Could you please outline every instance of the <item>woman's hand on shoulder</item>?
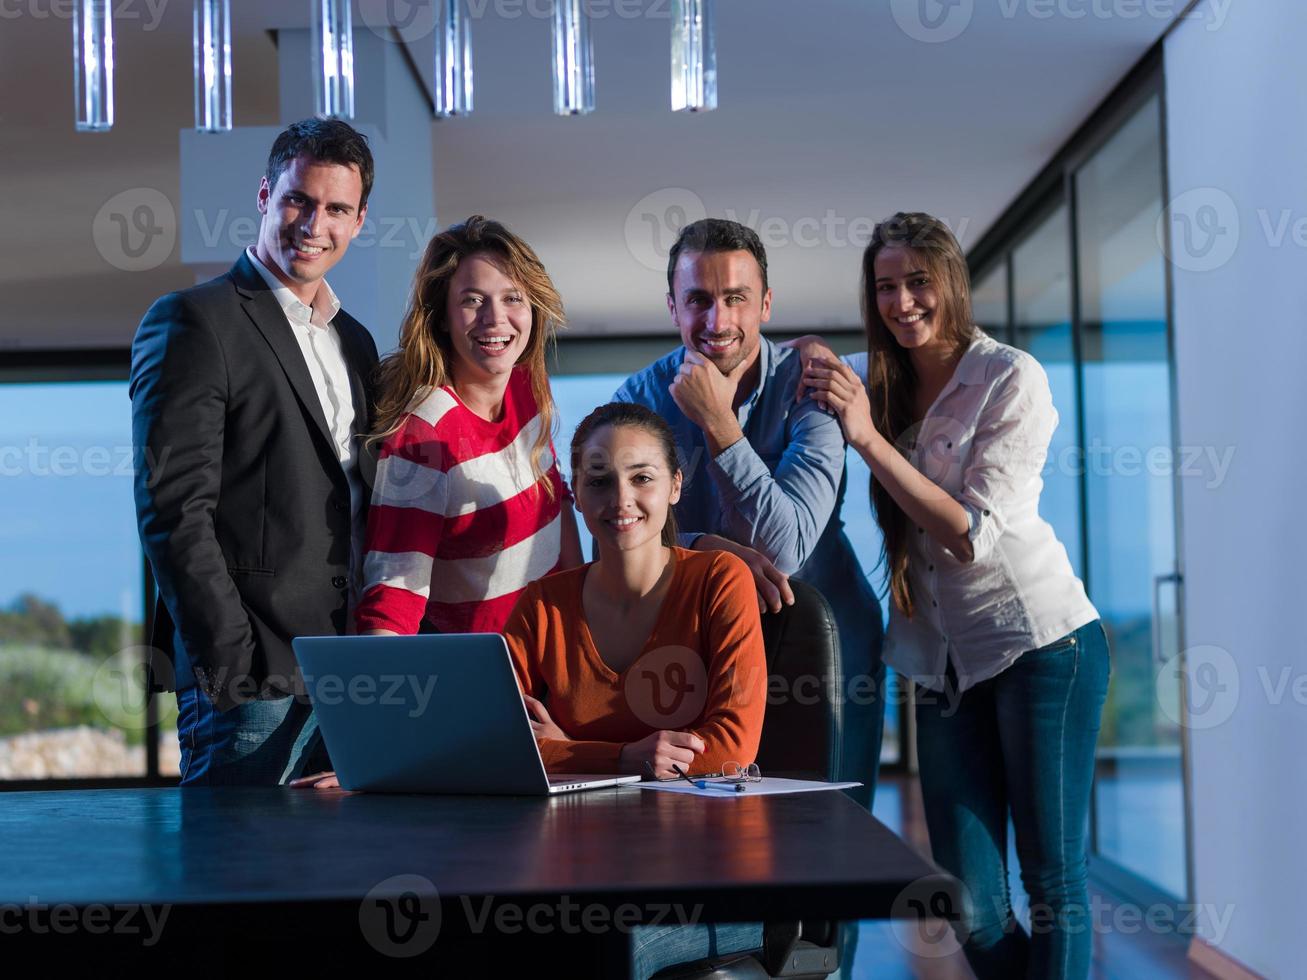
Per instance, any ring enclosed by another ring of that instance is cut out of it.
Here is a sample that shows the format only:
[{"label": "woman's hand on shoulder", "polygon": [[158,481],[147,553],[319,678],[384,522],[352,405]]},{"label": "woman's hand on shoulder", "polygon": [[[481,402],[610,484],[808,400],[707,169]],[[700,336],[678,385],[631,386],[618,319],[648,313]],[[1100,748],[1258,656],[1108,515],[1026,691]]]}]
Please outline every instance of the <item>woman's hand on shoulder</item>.
[{"label": "woman's hand on shoulder", "polygon": [[651,768],[658,779],[678,776],[672,768],[673,764],[688,772],[695,758],[705,750],[705,744],[699,736],[689,732],[659,730],[638,741],[625,744],[620,752],[620,768],[624,773],[647,775]]},{"label": "woman's hand on shoulder", "polygon": [[[805,370],[810,362],[817,358],[836,360],[837,358],[830,346],[821,336],[813,334],[807,334],[791,340],[780,342],[776,346],[797,349],[800,362]],[[808,392],[808,386],[802,376],[795,394],[796,401],[801,401]]]},{"label": "woman's hand on shoulder", "polygon": [[803,385],[812,390],[812,397],[822,405],[833,411],[839,419],[847,442],[856,447],[869,445],[877,434],[871,419],[869,399],[866,388],[854,370],[832,355],[815,357],[804,364]]}]

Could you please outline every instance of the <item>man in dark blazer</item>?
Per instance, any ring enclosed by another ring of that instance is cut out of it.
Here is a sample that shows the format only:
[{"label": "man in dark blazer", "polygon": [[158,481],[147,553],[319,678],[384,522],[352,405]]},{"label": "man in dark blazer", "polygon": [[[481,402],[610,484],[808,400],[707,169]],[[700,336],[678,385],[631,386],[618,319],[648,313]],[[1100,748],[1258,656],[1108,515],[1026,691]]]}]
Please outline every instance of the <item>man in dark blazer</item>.
[{"label": "man in dark blazer", "polygon": [[365,328],[343,311],[324,277],[362,227],[373,178],[373,160],[365,138],[343,121],[308,119],[291,126],[276,139],[256,199],[261,218],[258,240],[223,277],[158,299],[146,314],[133,343],[130,385],[137,470],[135,493],[140,535],[159,590],[153,635],[156,687],[177,692],[183,784],[275,784],[328,765],[291,647],[293,636],[344,634],[361,566],[361,541],[373,466],[362,443],[370,428],[371,382],[377,362],[376,344]]}]

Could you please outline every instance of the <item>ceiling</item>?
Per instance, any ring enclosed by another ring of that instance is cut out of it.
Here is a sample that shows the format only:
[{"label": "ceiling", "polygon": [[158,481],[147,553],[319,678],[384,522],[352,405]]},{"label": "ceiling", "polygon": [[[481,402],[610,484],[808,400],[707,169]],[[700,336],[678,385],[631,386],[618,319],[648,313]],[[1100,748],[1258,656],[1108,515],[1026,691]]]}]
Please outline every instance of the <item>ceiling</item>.
[{"label": "ceiling", "polygon": [[[969,248],[1166,28],[1180,4],[1100,0],[872,0],[719,0],[718,11],[719,110],[678,115],[669,111],[669,0],[592,0],[598,110],[589,117],[558,118],[551,115],[549,0],[470,0],[475,55],[477,111],[465,120],[413,120],[433,133],[437,219],[445,224],[479,211],[506,221],[536,247],[562,292],[576,333],[653,332],[668,329],[663,301],[665,251],[681,222],[704,213],[741,219],[759,230],[770,251],[774,328],[854,326],[859,255],[872,223],[898,209],[927,210],[945,219]],[[125,273],[110,266],[96,250],[91,224],[104,202],[125,189],[153,186],[177,201],[178,131],[192,125],[191,4],[182,0],[116,0],[117,123],[110,134],[77,134],[72,125],[70,22],[57,13],[72,0],[10,0],[0,14],[0,167],[5,235],[0,248],[0,346],[124,346],[152,298],[195,280],[176,255],[149,272]],[[276,49],[268,29],[307,24],[308,2],[233,0],[236,125],[271,125],[278,122]],[[410,22],[402,34],[428,79],[432,40],[424,10],[403,0],[359,0],[355,30],[381,30],[388,7]]]}]

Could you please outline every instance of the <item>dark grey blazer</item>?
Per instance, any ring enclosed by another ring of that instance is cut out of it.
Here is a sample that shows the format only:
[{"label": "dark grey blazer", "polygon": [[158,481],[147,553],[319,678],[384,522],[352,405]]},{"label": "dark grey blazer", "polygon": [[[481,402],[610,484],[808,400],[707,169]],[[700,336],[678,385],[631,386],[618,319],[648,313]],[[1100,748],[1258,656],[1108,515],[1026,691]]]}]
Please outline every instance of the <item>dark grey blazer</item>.
[{"label": "dark grey blazer", "polygon": [[[197,682],[221,710],[252,697],[303,692],[290,641],[293,636],[341,634],[345,630],[351,530],[349,485],[335,454],[317,392],[283,310],[246,253],[226,275],[157,300],[144,317],[133,342],[130,384],[136,464],[135,495],[140,536],[160,593],[151,643],[163,655],[155,665],[157,689],[174,690],[175,636],[180,639]],[[378,359],[373,337],[343,310],[334,319],[350,374],[358,432],[370,430],[373,377]],[[368,496],[375,471],[375,460],[365,451],[359,467]]]}]

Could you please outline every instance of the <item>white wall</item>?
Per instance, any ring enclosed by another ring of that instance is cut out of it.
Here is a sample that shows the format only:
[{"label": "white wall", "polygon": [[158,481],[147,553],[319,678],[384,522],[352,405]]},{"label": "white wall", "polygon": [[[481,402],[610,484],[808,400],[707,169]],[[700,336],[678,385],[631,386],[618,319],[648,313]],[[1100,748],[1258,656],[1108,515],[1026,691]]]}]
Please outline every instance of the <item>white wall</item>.
[{"label": "white wall", "polygon": [[1196,900],[1231,914],[1225,931],[1208,918],[1201,933],[1222,951],[1268,977],[1304,976],[1302,890],[1307,879],[1307,650],[1303,562],[1307,547],[1307,446],[1302,437],[1307,416],[1307,146],[1307,5],[1294,0],[1237,3],[1216,31],[1197,19],[1182,23],[1166,41],[1165,54],[1180,439],[1181,445],[1236,449],[1232,465],[1219,487],[1182,478],[1182,517],[1191,726]]}]

